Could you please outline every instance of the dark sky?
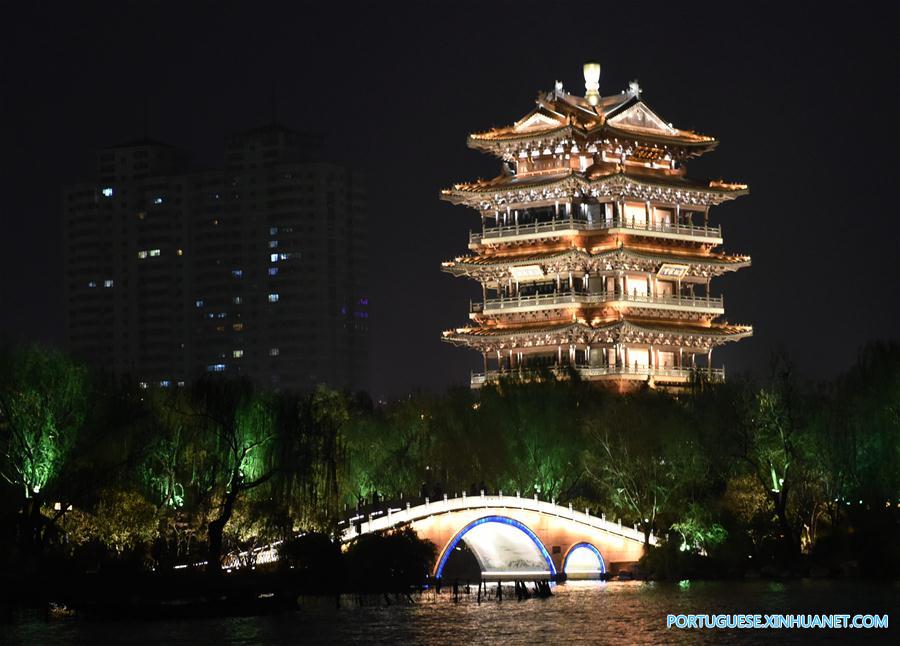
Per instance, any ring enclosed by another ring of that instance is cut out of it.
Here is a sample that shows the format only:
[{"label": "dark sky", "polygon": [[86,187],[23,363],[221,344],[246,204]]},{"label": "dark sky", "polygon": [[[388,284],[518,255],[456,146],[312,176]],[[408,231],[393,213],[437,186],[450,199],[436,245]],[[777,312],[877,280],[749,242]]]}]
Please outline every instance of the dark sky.
[{"label": "dark sky", "polygon": [[900,20],[897,2],[844,4],[838,14],[822,3],[464,3],[269,3],[19,2],[5,9],[0,49],[3,198],[0,202],[0,336],[61,343],[63,330],[59,192],[63,184],[92,177],[96,148],[141,136],[145,100],[149,107],[149,135],[192,151],[198,165],[220,166],[225,133],[268,122],[273,88],[280,122],[327,135],[331,154],[367,172],[370,179],[373,336],[372,391],[379,396],[467,381],[480,355],[440,343],[440,330],[465,323],[469,298],[480,299],[478,284],[440,273],[440,262],[466,252],[467,230],[478,225],[476,212],[439,202],[439,190],[461,180],[497,175],[498,162],[465,146],[466,133],[512,122],[529,110],[538,91],[552,89],[555,78],[582,94],[581,64],[592,59],[602,63],[601,94],[617,93],[637,77],[647,103],[669,122],[719,137],[721,148],[690,166],[691,174],[750,183],[751,195],[713,210],[714,220],[723,224],[726,251],[752,254],[753,266],[713,283],[725,294],[728,321],[754,324],[755,336],[716,353],[729,372],[764,372],[770,351],[782,345],[810,378],[829,378],[850,364],[863,341],[900,336],[900,208],[897,197],[900,126],[898,43]]}]

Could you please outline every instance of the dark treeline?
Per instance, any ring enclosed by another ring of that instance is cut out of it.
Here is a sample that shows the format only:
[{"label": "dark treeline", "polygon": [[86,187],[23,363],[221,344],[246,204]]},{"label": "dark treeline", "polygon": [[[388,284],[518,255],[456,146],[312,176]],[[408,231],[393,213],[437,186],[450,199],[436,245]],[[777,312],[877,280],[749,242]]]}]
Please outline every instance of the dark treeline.
[{"label": "dark treeline", "polygon": [[[418,394],[377,406],[369,398],[320,387],[309,393],[272,393],[243,381],[206,379],[184,389],[145,389],[93,373],[58,351],[37,347],[8,348],[0,357],[0,470],[4,486],[0,511],[0,557],[6,575],[22,575],[64,565],[67,569],[168,571],[177,564],[207,563],[212,574],[236,557],[252,564],[255,548],[306,533],[336,537],[340,522],[358,508],[380,501],[503,490],[587,508],[666,539],[646,557],[645,567],[661,576],[681,576],[711,566],[715,573],[857,569],[878,576],[895,576],[900,569],[900,345],[880,342],[862,349],[857,364],[831,383],[801,383],[783,356],[773,360],[771,377],[763,382],[736,381],[716,386],[698,383],[693,394],[676,397],[648,389],[621,396],[576,380],[505,383],[476,392],[461,388],[440,395]],[[366,544],[356,550],[354,571],[365,571]]]}]

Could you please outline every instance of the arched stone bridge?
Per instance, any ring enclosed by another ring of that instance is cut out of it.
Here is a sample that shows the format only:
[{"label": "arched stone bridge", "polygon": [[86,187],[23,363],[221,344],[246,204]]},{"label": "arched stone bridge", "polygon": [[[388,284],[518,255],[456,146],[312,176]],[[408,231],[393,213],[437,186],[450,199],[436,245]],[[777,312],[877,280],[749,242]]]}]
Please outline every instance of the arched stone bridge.
[{"label": "arched stone bridge", "polygon": [[[440,577],[449,558],[461,541],[473,553],[485,580],[553,578],[564,572],[568,578],[598,578],[605,572],[628,568],[642,556],[644,547],[644,534],[633,528],[550,502],[516,496],[483,495],[464,496],[376,512],[364,518],[357,517],[342,533],[342,541],[347,542],[359,535],[409,524],[420,538],[431,540],[438,547],[438,557],[432,575]],[[650,535],[650,544],[656,544],[656,538]]]}]

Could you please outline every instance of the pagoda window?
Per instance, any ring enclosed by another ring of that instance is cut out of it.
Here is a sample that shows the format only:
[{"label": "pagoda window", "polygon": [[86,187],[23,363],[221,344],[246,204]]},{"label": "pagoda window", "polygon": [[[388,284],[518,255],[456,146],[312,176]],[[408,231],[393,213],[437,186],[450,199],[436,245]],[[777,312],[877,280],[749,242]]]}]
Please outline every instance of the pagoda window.
[{"label": "pagoda window", "polygon": [[626,224],[637,226],[646,226],[646,205],[638,203],[625,203],[624,213]]},{"label": "pagoda window", "polygon": [[656,294],[659,296],[670,296],[674,294],[675,288],[674,284],[670,281],[657,281],[656,286]]},{"label": "pagoda window", "polygon": [[634,277],[636,276],[626,276],[625,279],[626,293],[630,295],[637,295],[646,296],[648,293],[648,282],[646,276]]},{"label": "pagoda window", "polygon": [[675,367],[675,352],[658,351],[658,368],[671,368]]},{"label": "pagoda window", "polygon": [[673,219],[673,215],[671,209],[653,208],[653,223],[657,226],[671,226]]},{"label": "pagoda window", "polygon": [[626,348],[626,365],[633,370],[639,370],[648,369],[650,365],[649,352],[647,348]]}]

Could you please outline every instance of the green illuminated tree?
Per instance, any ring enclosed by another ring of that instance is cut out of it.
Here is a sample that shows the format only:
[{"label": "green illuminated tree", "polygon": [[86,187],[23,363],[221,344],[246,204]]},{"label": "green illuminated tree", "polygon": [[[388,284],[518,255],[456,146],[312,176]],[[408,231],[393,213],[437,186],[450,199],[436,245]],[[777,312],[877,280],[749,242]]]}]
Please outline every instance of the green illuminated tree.
[{"label": "green illuminated tree", "polygon": [[85,369],[55,350],[29,346],[3,355],[0,359],[0,447],[2,451],[1,476],[21,491],[23,498],[22,516],[29,543],[36,545],[40,543],[42,522],[40,513],[44,495],[58,485],[58,477],[83,425],[88,407],[88,382]]},{"label": "green illuminated tree", "polygon": [[[184,447],[178,465],[188,485],[188,505],[206,507],[208,520],[206,524],[208,569],[214,573],[221,569],[224,529],[233,516],[238,499],[267,482],[274,476],[276,467],[272,457],[276,427],[276,417],[271,398],[255,393],[247,381],[207,379],[199,381],[183,399],[179,393],[173,394],[171,404],[176,414],[184,418]],[[165,486],[166,496],[177,491],[177,487]],[[160,473],[165,474],[167,462],[163,459]]]}]

